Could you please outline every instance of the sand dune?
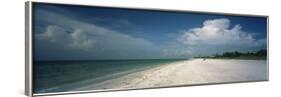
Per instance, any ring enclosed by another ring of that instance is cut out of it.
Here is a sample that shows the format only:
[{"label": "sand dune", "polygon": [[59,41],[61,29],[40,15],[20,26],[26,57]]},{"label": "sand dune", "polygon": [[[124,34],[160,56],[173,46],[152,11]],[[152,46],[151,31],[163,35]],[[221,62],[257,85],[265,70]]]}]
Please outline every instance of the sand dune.
[{"label": "sand dune", "polygon": [[267,64],[265,60],[236,60],[214,59],[208,59],[204,61],[203,59],[191,59],[193,60],[180,61],[147,70],[142,71],[134,73],[121,77],[99,83],[98,83],[79,88],[73,90],[78,90],[113,89],[125,89],[140,88],[159,87],[175,85],[186,85],[199,84],[214,83],[227,82],[244,81],[248,81],[267,80]]}]

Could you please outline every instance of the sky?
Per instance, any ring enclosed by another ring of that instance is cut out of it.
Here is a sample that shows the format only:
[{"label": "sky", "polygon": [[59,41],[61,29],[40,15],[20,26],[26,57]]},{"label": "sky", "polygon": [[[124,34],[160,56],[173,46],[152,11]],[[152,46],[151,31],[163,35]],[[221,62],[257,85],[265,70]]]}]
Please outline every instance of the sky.
[{"label": "sky", "polygon": [[35,61],[56,60],[103,60],[126,59],[177,59],[188,58],[196,56],[203,56],[224,53],[222,52],[238,51],[242,52],[255,51],[262,49],[266,49],[267,45],[267,19],[263,17],[237,16],[209,14],[205,13],[177,12],[172,12],[141,10],[123,9],[111,8],[89,7],[47,4],[38,3],[33,6],[34,10],[33,14],[34,48]]}]

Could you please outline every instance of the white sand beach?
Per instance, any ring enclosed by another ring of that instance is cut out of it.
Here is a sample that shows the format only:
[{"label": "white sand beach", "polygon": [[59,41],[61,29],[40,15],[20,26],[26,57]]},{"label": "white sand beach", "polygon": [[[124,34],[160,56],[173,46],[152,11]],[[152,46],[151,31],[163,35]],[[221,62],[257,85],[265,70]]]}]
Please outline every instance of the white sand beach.
[{"label": "white sand beach", "polygon": [[207,60],[199,59],[191,59],[193,60],[180,61],[165,65],[134,73],[129,74],[121,77],[90,85],[76,89],[74,89],[75,91],[80,90],[84,90],[117,89],[130,89],[139,88],[160,87],[178,85],[206,84],[211,83],[229,82],[244,81],[250,81],[267,80],[267,66],[266,60],[239,60],[217,59],[205,59]]}]

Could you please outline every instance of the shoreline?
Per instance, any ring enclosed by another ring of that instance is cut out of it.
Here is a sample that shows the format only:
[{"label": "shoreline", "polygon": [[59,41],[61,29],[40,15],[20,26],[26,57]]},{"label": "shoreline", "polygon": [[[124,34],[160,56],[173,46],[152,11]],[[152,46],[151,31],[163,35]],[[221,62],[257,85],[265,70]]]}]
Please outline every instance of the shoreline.
[{"label": "shoreline", "polygon": [[219,59],[226,60],[262,60],[266,61],[268,59],[266,58],[192,58],[195,59],[214,59],[221,60]]},{"label": "shoreline", "polygon": [[192,59],[190,60],[180,61],[145,70],[129,74],[122,77],[104,81],[104,82],[89,85],[85,87],[80,87],[72,90],[74,91],[89,90],[113,89],[120,89],[143,88],[162,87],[169,86],[182,85],[205,84],[213,83],[228,82],[243,81],[262,80],[266,80],[267,74],[266,60],[249,60],[229,59],[231,60],[225,59],[208,59],[204,61],[204,59]]}]

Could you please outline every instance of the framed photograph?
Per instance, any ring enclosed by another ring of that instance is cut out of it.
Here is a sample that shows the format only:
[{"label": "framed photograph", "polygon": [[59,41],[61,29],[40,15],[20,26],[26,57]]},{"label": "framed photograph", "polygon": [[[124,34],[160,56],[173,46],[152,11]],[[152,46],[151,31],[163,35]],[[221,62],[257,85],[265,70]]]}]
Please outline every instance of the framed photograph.
[{"label": "framed photograph", "polygon": [[134,8],[107,6],[100,6],[37,2],[26,2],[26,49],[26,89],[25,93],[29,96],[55,95],[60,94],[85,93],[91,92],[129,90],[173,87],[232,83],[249,82],[268,81],[268,16],[226,13],[187,11],[160,9]]}]

